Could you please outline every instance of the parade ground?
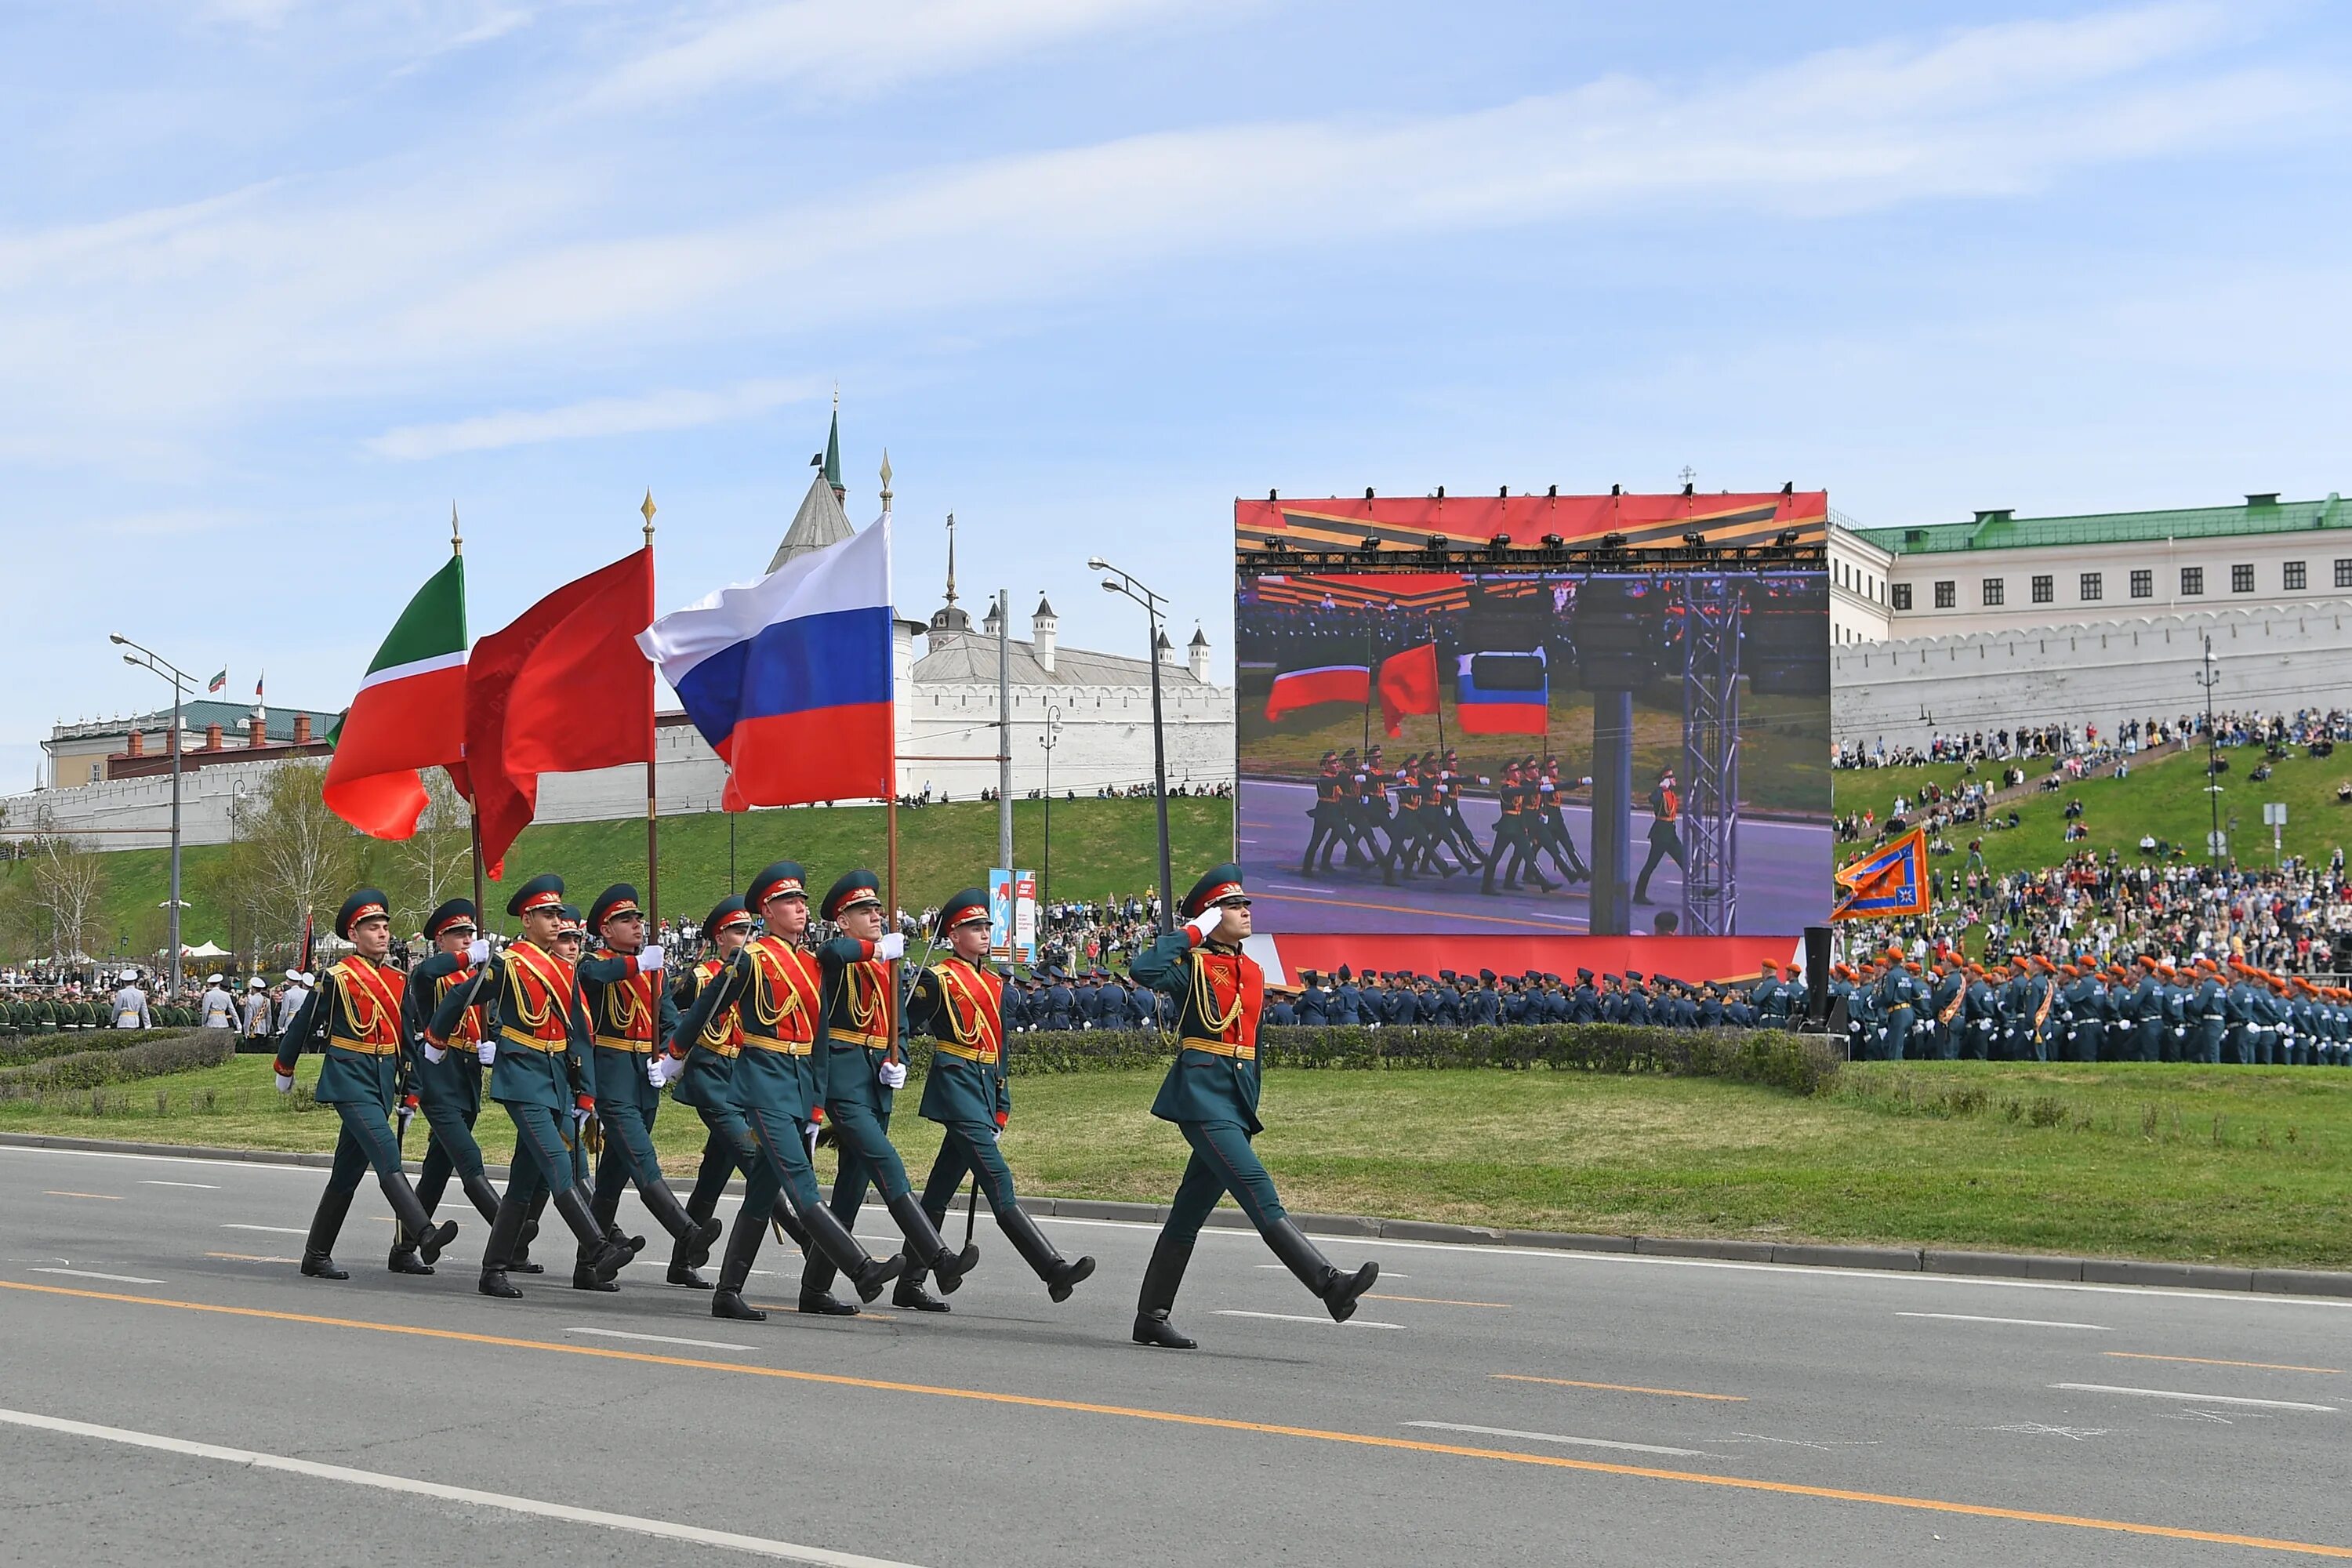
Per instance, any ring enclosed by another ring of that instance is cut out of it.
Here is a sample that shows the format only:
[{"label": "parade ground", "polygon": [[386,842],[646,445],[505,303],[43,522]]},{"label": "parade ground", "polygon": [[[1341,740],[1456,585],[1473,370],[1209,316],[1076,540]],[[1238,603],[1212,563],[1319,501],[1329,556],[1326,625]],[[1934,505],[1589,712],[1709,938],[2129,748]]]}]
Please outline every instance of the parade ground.
[{"label": "parade ground", "polygon": [[16,1200],[0,1217],[0,1279],[16,1347],[0,1414],[12,1554],[25,1561],[261,1564],[374,1561],[710,1563],[737,1555],[832,1564],[1118,1564],[1237,1559],[1316,1563],[2193,1563],[2351,1556],[2349,1302],[1330,1238],[1337,1259],[1377,1258],[1384,1273],[1349,1325],[1328,1322],[1248,1231],[1209,1230],[1175,1311],[1199,1352],[1147,1352],[1126,1337],[1150,1229],[1114,1222],[1044,1221],[1064,1251],[1094,1253],[1102,1269],[1068,1304],[1052,1307],[983,1220],[983,1261],[943,1318],[886,1310],[831,1321],[773,1310],[791,1297],[792,1249],[772,1245],[751,1289],[766,1323],[714,1322],[702,1295],[664,1287],[643,1262],[607,1297],[535,1276],[510,1305],[472,1292],[480,1226],[469,1225],[433,1280],[395,1280],[369,1255],[390,1218],[370,1186],[346,1228],[348,1283],[303,1281],[292,1263],[321,1172],[288,1165],[7,1149],[0,1156]]},{"label": "parade ground", "polygon": [[[1421,875],[1394,886],[1384,885],[1378,868],[1339,863],[1310,879],[1298,874],[1310,833],[1315,791],[1311,784],[1245,776],[1238,787],[1237,843],[1255,898],[1269,910],[1265,929],[1287,931],[1422,932],[1441,929],[1450,934],[1579,934],[1590,930],[1590,882],[1570,883],[1547,893],[1526,888],[1483,895],[1480,874]],[[1753,818],[1739,826],[1739,933],[1795,935],[1828,913],[1833,837],[1829,823]],[[1653,906],[1636,909],[1635,929],[1647,933],[1658,910],[1680,909],[1681,869],[1668,858],[1661,861],[1648,891]],[[1494,841],[1497,807],[1494,800],[1472,797],[1462,801],[1463,816],[1483,849]],[[1571,800],[1560,811],[1570,837],[1588,863],[1591,855],[1591,806]],[[1649,812],[1634,810],[1630,871],[1637,876],[1648,857]],[[1547,858],[1542,874],[1558,883],[1559,872]]]}]

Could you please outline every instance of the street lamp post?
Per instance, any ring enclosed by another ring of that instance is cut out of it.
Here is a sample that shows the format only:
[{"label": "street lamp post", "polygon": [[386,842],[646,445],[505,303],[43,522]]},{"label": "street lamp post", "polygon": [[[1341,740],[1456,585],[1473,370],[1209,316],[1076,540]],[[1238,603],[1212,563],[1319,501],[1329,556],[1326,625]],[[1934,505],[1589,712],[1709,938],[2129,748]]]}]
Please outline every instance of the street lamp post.
[{"label": "street lamp post", "polygon": [[185,690],[193,686],[192,678],[159,656],[119,634],[110,634],[110,642],[134,651],[123,654],[124,662],[147,669],[170,681],[173,693],[169,746],[172,801],[168,931],[170,994],[176,998],[183,984],[181,787],[182,758],[182,706]]},{"label": "street lamp post", "polygon": [[1173,929],[1172,879],[1166,785],[1160,649],[1163,599],[1129,574],[1096,556],[1087,562],[1089,569],[1113,574],[1101,584],[1105,591],[1124,595],[1145,607],[1149,625],[1148,657],[1150,673],[1152,724],[1159,860],[1160,929],[1163,933]]},{"label": "street lamp post", "polygon": [[1047,708],[1043,734],[1039,742],[1045,752],[1044,821],[1044,848],[1038,896],[1040,906],[1050,901],[1050,862],[1051,769],[1053,751],[1058,742],[1058,731],[1061,725],[1061,710],[1055,705]]}]

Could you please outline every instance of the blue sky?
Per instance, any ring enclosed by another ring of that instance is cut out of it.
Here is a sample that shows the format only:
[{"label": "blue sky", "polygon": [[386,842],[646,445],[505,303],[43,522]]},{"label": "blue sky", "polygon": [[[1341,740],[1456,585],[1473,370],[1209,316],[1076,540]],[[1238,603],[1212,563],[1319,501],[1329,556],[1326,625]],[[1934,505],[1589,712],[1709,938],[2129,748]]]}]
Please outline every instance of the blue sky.
[{"label": "blue sky", "polygon": [[1236,494],[1670,487],[1686,463],[1703,488],[1827,487],[1833,505],[1870,524],[1948,520],[1985,505],[2058,512],[2345,489],[2352,317],[2344,239],[2352,26],[2324,4],[1671,5],[1243,0],[724,0],[667,7],[603,0],[79,0],[8,6],[0,35],[0,541],[20,654],[0,694],[0,788],[23,787],[48,722],[147,704],[162,687],[118,663],[103,637],[117,627],[237,692],[263,668],[280,701],[341,705],[404,597],[442,556],[452,500],[464,513],[478,636],[561,581],[634,547],[640,494],[656,496],[663,606],[758,574],[803,489],[838,383],[852,518],[871,518],[883,447],[896,468],[901,609],[935,605],[944,513],[957,512],[965,592],[1051,593],[1072,646],[1140,645],[1133,606],[1093,590],[1082,561],[1099,550],[1158,586],[1228,653],[1230,502]]}]

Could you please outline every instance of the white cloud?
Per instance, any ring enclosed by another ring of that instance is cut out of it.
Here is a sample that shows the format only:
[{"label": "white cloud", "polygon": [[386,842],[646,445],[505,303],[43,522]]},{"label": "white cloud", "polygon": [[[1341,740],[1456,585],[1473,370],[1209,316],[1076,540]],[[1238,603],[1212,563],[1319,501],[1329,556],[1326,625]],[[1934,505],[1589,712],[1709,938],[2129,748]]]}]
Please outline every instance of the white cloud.
[{"label": "white cloud", "polygon": [[1051,44],[1202,8],[1202,0],[786,0],[731,9],[696,31],[615,71],[589,94],[589,102],[601,107],[663,106],[725,87],[781,87],[804,97],[826,100],[866,94],[896,84],[989,64]]},{"label": "white cloud", "polygon": [[509,410],[442,424],[399,426],[366,442],[372,452],[397,459],[415,459],[551,441],[687,429],[747,417],[789,404],[820,398],[824,388],[808,381],[761,380],[714,391],[663,390],[636,396],[592,399],[542,410]]}]

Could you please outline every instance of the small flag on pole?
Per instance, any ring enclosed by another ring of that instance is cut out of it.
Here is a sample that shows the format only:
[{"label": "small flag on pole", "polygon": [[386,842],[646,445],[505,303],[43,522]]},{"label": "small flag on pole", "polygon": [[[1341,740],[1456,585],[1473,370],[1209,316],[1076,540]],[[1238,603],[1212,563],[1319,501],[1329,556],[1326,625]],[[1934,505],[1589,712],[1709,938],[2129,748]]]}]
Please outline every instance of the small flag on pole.
[{"label": "small flag on pole", "polygon": [[1831,916],[1832,921],[1896,917],[1927,913],[1929,907],[1925,827],[1915,828],[1891,843],[1833,873],[1840,894]]},{"label": "small flag on pole", "polygon": [[227,672],[226,668],[211,678],[207,685],[207,693],[216,695],[225,692],[227,680]]},{"label": "small flag on pole", "polygon": [[1293,710],[1328,702],[1346,702],[1360,706],[1370,700],[1370,671],[1367,665],[1322,666],[1277,673],[1271,685],[1265,709],[1266,721],[1277,722]]},{"label": "small flag on pole", "polygon": [[1384,660],[1379,672],[1378,688],[1383,725],[1390,739],[1401,735],[1401,720],[1405,715],[1439,713],[1440,700],[1436,648],[1433,642],[1405,650]]}]

